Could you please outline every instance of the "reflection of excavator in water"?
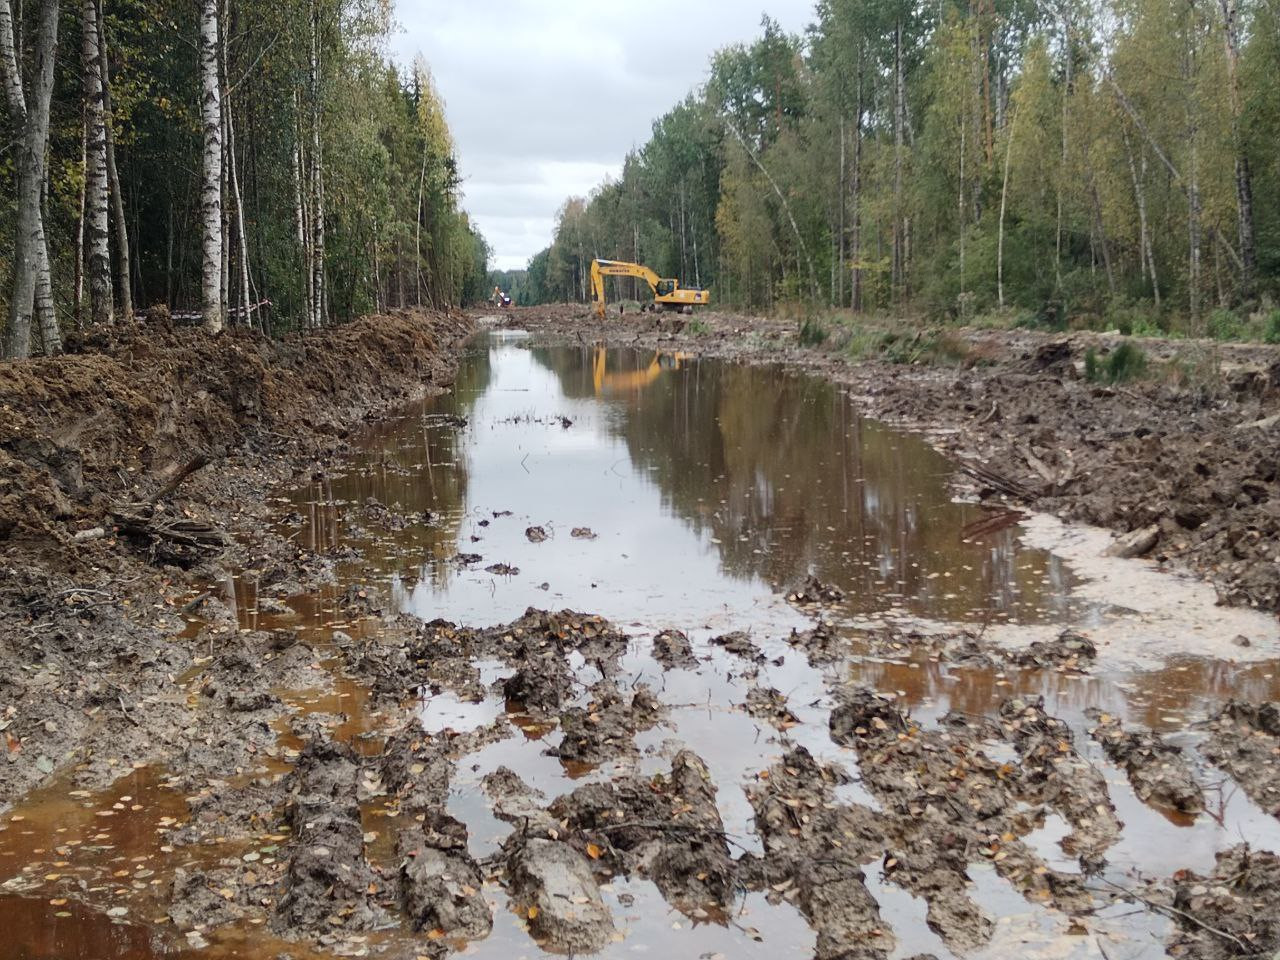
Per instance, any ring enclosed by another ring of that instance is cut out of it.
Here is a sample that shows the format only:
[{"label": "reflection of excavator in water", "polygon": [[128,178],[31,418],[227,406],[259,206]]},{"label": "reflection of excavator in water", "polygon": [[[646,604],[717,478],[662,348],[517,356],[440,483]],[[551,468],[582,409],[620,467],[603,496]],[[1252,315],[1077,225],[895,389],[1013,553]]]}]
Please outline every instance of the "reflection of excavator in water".
[{"label": "reflection of excavator in water", "polygon": [[691,313],[694,305],[707,305],[710,301],[709,292],[701,289],[682,288],[677,280],[661,278],[650,268],[634,263],[597,259],[592,261],[591,268],[592,298],[596,315],[600,319],[604,319],[606,307],[604,277],[609,276],[638,278],[644,280],[652,290],[654,301],[651,309]]},{"label": "reflection of excavator in water", "polygon": [[638,393],[646,388],[668,371],[680,369],[683,362],[689,359],[689,355],[682,352],[671,354],[655,353],[651,362],[646,368],[610,373],[607,369],[607,350],[603,347],[597,347],[593,364],[593,378],[596,396],[625,393]]}]

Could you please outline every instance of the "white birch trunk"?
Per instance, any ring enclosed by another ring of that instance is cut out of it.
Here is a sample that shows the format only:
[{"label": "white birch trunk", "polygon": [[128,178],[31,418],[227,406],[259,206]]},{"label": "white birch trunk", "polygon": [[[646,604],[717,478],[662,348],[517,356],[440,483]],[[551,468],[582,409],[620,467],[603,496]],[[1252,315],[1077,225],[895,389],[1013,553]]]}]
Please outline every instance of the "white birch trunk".
[{"label": "white birch trunk", "polygon": [[312,126],[311,187],[312,228],[311,273],[312,327],[320,327],[327,319],[325,296],[325,218],[321,130],[323,119],[321,99],[320,18],[320,0],[312,0],[312,41],[310,66]]},{"label": "white birch trunk", "polygon": [[201,116],[204,143],[202,171],[201,212],[203,236],[202,285],[202,312],[206,329],[214,333],[222,331],[225,320],[225,306],[222,295],[223,225],[221,192],[223,156],[221,98],[218,63],[219,45],[218,0],[202,0],[199,55],[202,85]]},{"label": "white birch trunk", "polygon": [[14,278],[4,352],[7,357],[20,358],[30,356],[33,312],[39,317],[41,336],[47,353],[56,353],[62,344],[53,305],[49,265],[41,207],[41,195],[46,173],[45,159],[49,128],[49,112],[53,86],[59,11],[58,0],[45,0],[41,6],[37,40],[33,100],[28,111],[16,51],[13,16],[9,0],[0,0],[0,66],[6,98],[21,144],[17,166],[17,222],[14,249]]},{"label": "white birch trunk", "polygon": [[116,163],[113,122],[113,111],[104,20],[102,9],[102,0],[95,0],[97,20],[98,58],[104,111],[105,159],[111,206],[111,216],[114,221],[119,272],[118,276],[122,313],[126,322],[133,319],[133,301],[131,285],[131,271],[130,248],[122,194]]},{"label": "white birch trunk", "polygon": [[95,0],[85,0],[82,4],[82,60],[87,131],[86,150],[86,271],[89,290],[90,318],[93,323],[110,323],[113,319],[108,204],[108,182],[106,148],[106,130],[102,80],[100,70],[99,41]]},{"label": "white birch trunk", "polygon": [[87,166],[87,130],[82,116],[81,125],[81,154],[79,163],[80,183],[78,194],[78,211],[75,244],[75,260],[73,282],[73,309],[74,319],[77,329],[83,326],[84,321],[83,310],[85,248],[86,234],[86,188]]},{"label": "white birch trunk", "polygon": [[295,225],[301,271],[301,284],[304,325],[309,325],[312,318],[310,266],[311,262],[308,215],[304,189],[304,160],[302,146],[300,140],[295,144],[294,155]]},{"label": "white birch trunk", "polygon": [[250,290],[251,286],[242,192],[241,190],[235,150],[235,131],[233,115],[228,101],[227,108],[227,121],[228,139],[227,150],[230,169],[230,188],[234,209],[237,244],[238,273],[237,278],[240,299],[244,309],[243,321],[248,327],[253,325]]}]

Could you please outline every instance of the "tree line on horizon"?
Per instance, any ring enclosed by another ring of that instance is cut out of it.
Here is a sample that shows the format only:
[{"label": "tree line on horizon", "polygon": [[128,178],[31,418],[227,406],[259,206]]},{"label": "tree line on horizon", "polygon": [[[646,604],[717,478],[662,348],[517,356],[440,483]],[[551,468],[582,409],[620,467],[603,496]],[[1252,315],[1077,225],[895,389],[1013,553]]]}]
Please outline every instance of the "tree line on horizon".
[{"label": "tree line on horizon", "polygon": [[[650,141],[625,156],[621,176],[563,204],[552,244],[509,281],[525,303],[588,299],[588,265],[594,256],[642,262],[686,285],[709,286],[720,304],[765,311],[790,303],[961,319],[997,312],[1059,325],[1071,317],[1198,334],[1267,315],[1278,338],[1280,276],[1280,9],[1270,0],[821,0],[804,35],[790,35],[766,16],[759,39],[715,53],[707,82],[654,123]],[[616,295],[644,295],[624,280]]]},{"label": "tree line on horizon", "polygon": [[3,142],[0,146],[0,237],[0,291],[6,358],[58,352],[67,332],[133,318],[135,312],[160,304],[212,331],[240,324],[272,332],[315,327],[394,307],[455,305],[484,298],[489,250],[459,204],[457,161],[441,98],[422,60],[405,71],[384,52],[394,26],[391,0],[0,0],[0,83],[4,100]]}]

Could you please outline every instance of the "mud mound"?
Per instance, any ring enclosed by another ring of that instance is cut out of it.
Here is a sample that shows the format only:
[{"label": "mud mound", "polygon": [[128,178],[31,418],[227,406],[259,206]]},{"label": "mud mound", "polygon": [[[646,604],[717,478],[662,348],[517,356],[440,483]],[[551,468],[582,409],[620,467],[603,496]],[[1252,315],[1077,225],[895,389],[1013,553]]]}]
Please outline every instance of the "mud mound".
[{"label": "mud mound", "polygon": [[110,502],[147,499],[199,454],[215,458],[237,450],[290,446],[319,449],[344,436],[349,423],[367,413],[418,394],[450,370],[446,348],[469,328],[468,322],[439,315],[402,313],[370,318],[322,332],[274,340],[243,329],[212,337],[198,330],[139,325],[107,329],[70,344],[67,356],[0,363],[0,488],[0,538],[26,538],[53,532],[53,523],[101,516]]},{"label": "mud mound", "polygon": [[1151,731],[1143,730],[1126,731],[1117,719],[1106,714],[1096,714],[1098,726],[1091,731],[1091,736],[1101,744],[1109,759],[1124,769],[1136,793],[1142,800],[1185,813],[1197,813],[1205,809],[1203,792],[1180,748]]},{"label": "mud mound", "polygon": [[1232,700],[1208,721],[1209,735],[1202,749],[1203,754],[1214,764],[1228,773],[1261,808],[1280,818],[1280,748],[1280,704],[1271,703],[1253,704]]},{"label": "mud mound", "polygon": [[1280,913],[1275,908],[1280,891],[1280,859],[1273,853],[1252,851],[1246,843],[1218,854],[1213,877],[1203,878],[1189,872],[1177,879],[1174,901],[1175,918],[1179,927],[1169,942],[1170,955],[1213,960],[1232,957],[1273,957],[1280,949]]},{"label": "mud mound", "polygon": [[638,873],[651,879],[671,904],[687,909],[713,905],[724,908],[732,904],[735,893],[735,870],[716,803],[716,787],[703,760],[686,749],[675,756],[669,776],[659,774],[651,779],[628,777],[606,784],[590,784],[556,800],[549,810],[553,818],[568,826],[586,851],[625,874]]},{"label": "mud mound", "polygon": [[1065,722],[1045,713],[1043,697],[1007,700],[1000,708],[1001,722],[1007,738],[1015,745],[1021,758],[1027,785],[1036,799],[1057,810],[1074,830],[1063,842],[1063,848],[1077,855],[1086,871],[1098,869],[1105,863],[1104,854],[1119,838],[1123,824],[1118,820],[1103,775],[1075,750],[1071,731]]},{"label": "mud mound", "polygon": [[488,936],[493,924],[492,913],[482,894],[483,878],[478,866],[467,851],[468,834],[464,825],[446,815],[439,814],[425,819],[421,831],[409,830],[402,835],[399,846],[402,863],[400,878],[401,904],[416,929],[429,931],[431,936],[475,940]]},{"label": "mud mound", "polygon": [[329,929],[366,930],[374,926],[382,915],[370,892],[377,889],[374,873],[365,855],[362,822],[357,798],[358,759],[348,746],[328,741],[311,741],[302,752],[293,773],[293,795],[287,813],[294,839],[290,846],[285,895],[276,911],[276,927],[283,932],[317,932]]}]

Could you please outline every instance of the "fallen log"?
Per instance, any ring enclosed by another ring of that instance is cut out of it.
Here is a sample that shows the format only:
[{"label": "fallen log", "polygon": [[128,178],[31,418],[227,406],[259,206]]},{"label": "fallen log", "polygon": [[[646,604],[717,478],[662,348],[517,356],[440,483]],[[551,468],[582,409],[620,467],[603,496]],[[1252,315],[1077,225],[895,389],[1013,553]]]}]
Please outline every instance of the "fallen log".
[{"label": "fallen log", "polygon": [[1000,493],[1026,501],[1033,501],[1039,496],[1038,492],[1017,481],[998,473],[984,465],[968,461],[959,461],[959,468],[962,472]]},{"label": "fallen log", "polygon": [[187,568],[221,556],[228,547],[227,537],[219,530],[206,522],[184,517],[166,517],[153,503],[124,505],[111,510],[110,517],[114,526],[121,535],[142,543],[152,562]]},{"label": "fallen log", "polygon": [[1159,541],[1160,530],[1158,525],[1153,524],[1117,538],[1105,551],[1106,556],[1127,559],[1141,557],[1151,552]]},{"label": "fallen log", "polygon": [[173,477],[161,488],[148,499],[147,503],[154,504],[172,495],[187,478],[212,462],[212,458],[205,454],[200,454],[181,467]]}]

